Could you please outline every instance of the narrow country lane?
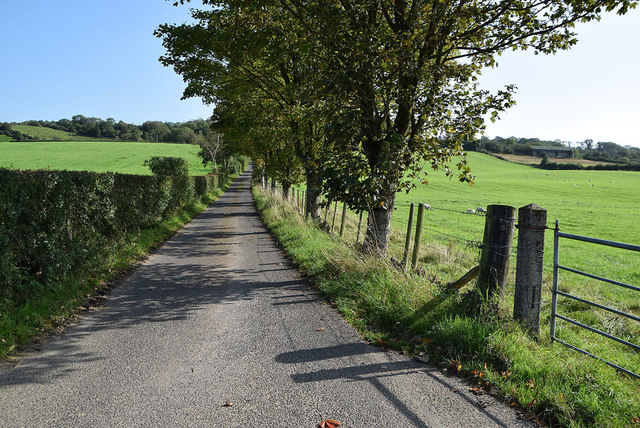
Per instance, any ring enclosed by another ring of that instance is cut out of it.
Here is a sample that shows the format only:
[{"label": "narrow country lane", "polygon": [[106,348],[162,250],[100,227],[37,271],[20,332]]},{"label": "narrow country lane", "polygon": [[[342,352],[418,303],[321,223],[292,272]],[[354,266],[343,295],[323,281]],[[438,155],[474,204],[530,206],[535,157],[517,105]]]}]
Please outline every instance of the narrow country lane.
[{"label": "narrow country lane", "polygon": [[337,419],[345,427],[455,427],[530,426],[511,409],[486,396],[472,396],[465,385],[440,370],[363,343],[359,337],[286,260],[257,215],[250,191],[250,172],[239,177],[227,193],[161,247],[118,288],[113,291],[106,304],[16,364],[0,363],[0,427],[171,427],[194,426],[225,427],[315,427],[325,419]]}]

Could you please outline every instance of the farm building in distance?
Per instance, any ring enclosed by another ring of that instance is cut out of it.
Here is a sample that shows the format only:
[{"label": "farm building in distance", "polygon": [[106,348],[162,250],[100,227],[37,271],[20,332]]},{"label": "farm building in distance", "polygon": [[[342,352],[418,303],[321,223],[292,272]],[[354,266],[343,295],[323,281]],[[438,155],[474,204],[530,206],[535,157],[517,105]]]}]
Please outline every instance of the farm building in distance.
[{"label": "farm building in distance", "polygon": [[546,153],[548,157],[553,158],[572,158],[572,150],[571,148],[551,146],[533,146],[532,148],[533,152],[533,156],[541,157]]}]

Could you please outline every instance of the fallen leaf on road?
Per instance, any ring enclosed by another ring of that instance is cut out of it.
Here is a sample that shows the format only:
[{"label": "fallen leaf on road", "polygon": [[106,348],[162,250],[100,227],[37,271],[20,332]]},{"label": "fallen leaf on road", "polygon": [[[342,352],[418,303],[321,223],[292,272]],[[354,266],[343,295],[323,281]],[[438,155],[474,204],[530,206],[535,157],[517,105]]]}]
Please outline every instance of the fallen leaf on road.
[{"label": "fallen leaf on road", "polygon": [[223,407],[233,407],[234,405],[234,403],[233,402],[225,401],[225,404],[224,402]]},{"label": "fallen leaf on road", "polygon": [[321,328],[323,327],[319,328],[315,331],[320,331],[320,332],[325,330],[325,328]]},{"label": "fallen leaf on road", "polygon": [[338,421],[330,419],[331,420],[326,420],[319,424],[318,427],[319,428],[333,428],[341,426],[342,424]]},{"label": "fallen leaf on road", "polygon": [[482,408],[485,408],[490,406],[495,403],[495,400],[488,398],[486,399],[478,399],[477,402],[478,406]]},{"label": "fallen leaf on road", "polygon": [[485,391],[480,387],[470,387],[469,390],[471,392],[475,395],[484,395]]}]

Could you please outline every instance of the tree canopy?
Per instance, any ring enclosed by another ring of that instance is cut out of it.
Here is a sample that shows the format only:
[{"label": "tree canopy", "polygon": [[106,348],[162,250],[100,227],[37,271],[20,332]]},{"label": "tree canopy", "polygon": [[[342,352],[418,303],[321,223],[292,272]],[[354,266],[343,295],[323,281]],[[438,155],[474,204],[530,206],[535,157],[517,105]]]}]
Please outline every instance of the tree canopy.
[{"label": "tree canopy", "polygon": [[[497,65],[496,56],[509,49],[533,49],[536,53],[549,54],[568,49],[578,41],[572,31],[575,23],[597,20],[603,12],[625,13],[638,2],[627,0],[315,0],[258,0],[204,1],[205,8],[192,11],[196,24],[162,25],[156,31],[167,51],[160,61],[182,75],[187,85],[184,97],[198,97],[215,105],[227,132],[231,132],[230,124],[243,124],[232,132],[251,156],[263,160],[273,173],[293,172],[280,180],[290,184],[300,178],[293,173],[296,163],[304,171],[308,189],[346,203],[352,209],[369,212],[365,245],[381,254],[386,253],[396,192],[413,188],[417,180],[426,181],[424,163],[466,183],[474,180],[464,154],[464,143],[483,131],[485,117],[495,118],[514,103],[512,85],[492,94],[478,86],[478,77],[484,68]],[[453,158],[459,156],[455,172],[449,166]]]}]

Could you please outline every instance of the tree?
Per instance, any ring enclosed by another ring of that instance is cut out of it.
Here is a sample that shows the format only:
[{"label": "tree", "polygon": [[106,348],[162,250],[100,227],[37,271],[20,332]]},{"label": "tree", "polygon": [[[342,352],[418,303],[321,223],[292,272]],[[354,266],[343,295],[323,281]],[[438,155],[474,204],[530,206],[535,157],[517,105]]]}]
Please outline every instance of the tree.
[{"label": "tree", "polygon": [[166,141],[170,133],[170,130],[167,125],[161,122],[157,121],[148,121],[143,123],[142,127],[143,137],[144,140],[154,142]]},{"label": "tree", "polygon": [[[320,220],[319,207],[321,186],[322,152],[328,148],[323,138],[323,120],[317,113],[319,103],[314,94],[317,73],[313,66],[313,44],[308,39],[300,38],[289,28],[297,22],[279,6],[259,1],[233,2],[215,2],[216,8],[209,11],[193,11],[197,25],[161,25],[155,34],[162,39],[167,52],[160,60],[165,66],[173,66],[188,84],[183,97],[200,96],[205,102],[217,104],[216,111],[226,110],[217,117],[224,117],[225,129],[218,126],[217,130],[229,138],[232,124],[249,121],[269,144],[261,146],[235,134],[230,141],[244,141],[254,157],[267,157],[273,161],[278,158],[286,165],[281,168],[269,168],[270,163],[266,162],[267,169],[284,180],[285,188],[299,180],[298,168],[304,168],[308,191],[307,212],[316,220]],[[232,99],[243,108],[231,108],[228,102]],[[229,118],[231,110],[242,119],[236,120]],[[284,156],[294,157],[287,160]]]},{"label": "tree", "polygon": [[189,176],[189,170],[188,163],[184,158],[174,157],[154,156],[146,160],[145,159],[143,166],[148,166],[154,175],[179,176]]},{"label": "tree", "polygon": [[[341,186],[336,191],[355,208],[368,208],[370,213],[366,241],[370,247],[382,253],[386,251],[395,193],[402,189],[410,189],[425,160],[435,169],[444,168],[447,175],[454,175],[446,166],[454,155],[463,155],[461,143],[484,128],[483,118],[488,112],[494,117],[512,105],[512,87],[493,95],[480,89],[475,81],[483,68],[495,65],[495,56],[507,49],[532,49],[541,53],[551,53],[568,48],[576,42],[570,28],[575,21],[596,19],[600,12],[618,7],[621,14],[636,3],[623,1],[499,1],[481,2],[457,1],[362,1],[321,2],[310,14],[306,2],[282,1],[313,31],[314,35],[324,46],[330,88],[341,101],[334,108],[357,121],[358,126],[351,135],[340,143],[340,175],[348,174],[359,179],[336,180]],[[465,158],[458,164],[460,181],[473,181]]]},{"label": "tree", "polygon": [[171,130],[169,135],[167,139],[172,142],[176,143],[185,144],[194,144],[196,141],[196,135],[194,131],[190,127],[184,126],[175,126]]},{"label": "tree", "polygon": [[223,139],[221,135],[217,133],[209,133],[203,140],[199,141],[200,150],[198,156],[202,158],[202,162],[205,167],[208,163],[212,163],[215,173],[219,172],[217,167],[219,156],[223,154]]}]

